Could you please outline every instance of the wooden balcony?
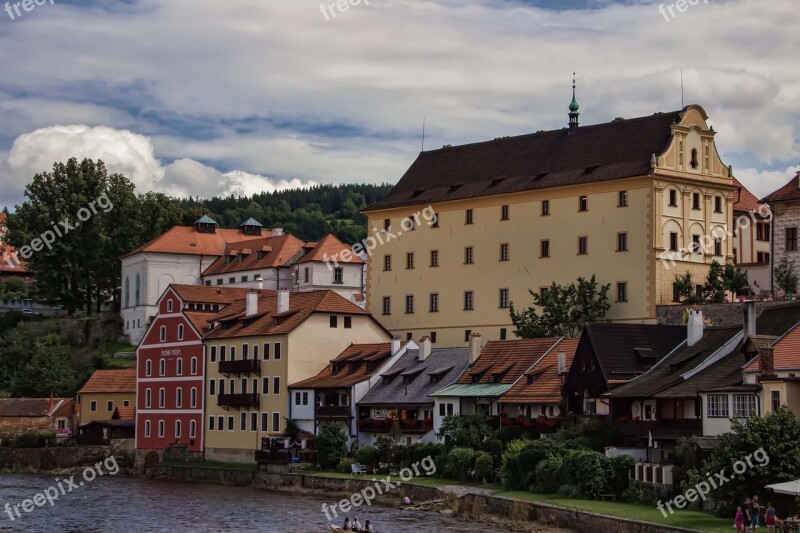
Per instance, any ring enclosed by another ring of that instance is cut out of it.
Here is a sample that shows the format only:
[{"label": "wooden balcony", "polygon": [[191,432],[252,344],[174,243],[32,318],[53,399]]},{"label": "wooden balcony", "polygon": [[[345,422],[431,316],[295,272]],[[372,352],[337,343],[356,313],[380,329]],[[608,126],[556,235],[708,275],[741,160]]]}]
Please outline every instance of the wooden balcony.
[{"label": "wooden balcony", "polygon": [[259,394],[222,394],[217,396],[218,406],[229,408],[229,407],[240,408],[259,407],[260,403],[260,398]]},{"label": "wooden balcony", "polygon": [[398,422],[401,432],[408,434],[423,434],[427,433],[433,429],[433,420],[415,420],[369,419],[359,420],[358,425],[360,431],[379,433],[388,433],[391,429],[394,422]]},{"label": "wooden balcony", "polygon": [[316,406],[316,414],[317,418],[351,418],[352,416],[351,406]]},{"label": "wooden balcony", "polygon": [[219,361],[219,372],[225,374],[240,374],[255,373],[260,374],[260,365],[261,361],[257,359],[246,359],[242,360],[235,360]]}]

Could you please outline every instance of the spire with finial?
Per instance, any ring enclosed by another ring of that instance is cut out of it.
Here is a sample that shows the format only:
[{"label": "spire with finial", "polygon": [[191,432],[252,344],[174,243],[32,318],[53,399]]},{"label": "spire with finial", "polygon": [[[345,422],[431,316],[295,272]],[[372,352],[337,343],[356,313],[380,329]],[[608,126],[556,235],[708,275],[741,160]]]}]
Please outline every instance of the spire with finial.
[{"label": "spire with finial", "polygon": [[573,74],[573,85],[572,83],[573,95],[572,100],[569,106],[570,113],[568,114],[569,118],[569,129],[571,130],[577,128],[579,124],[578,120],[579,114],[579,105],[576,98],[576,84],[575,71]]}]

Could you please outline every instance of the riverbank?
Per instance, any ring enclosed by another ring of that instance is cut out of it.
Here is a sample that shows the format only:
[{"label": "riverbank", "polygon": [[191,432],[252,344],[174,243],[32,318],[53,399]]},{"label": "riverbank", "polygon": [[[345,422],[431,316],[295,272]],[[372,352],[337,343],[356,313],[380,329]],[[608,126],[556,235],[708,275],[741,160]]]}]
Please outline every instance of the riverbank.
[{"label": "riverbank", "polygon": [[[535,500],[526,493],[505,493],[498,489],[446,484],[446,481],[423,478],[424,484],[413,481],[400,483],[398,478],[385,478],[388,482],[400,485],[374,501],[383,505],[396,506],[403,496],[410,496],[416,503],[429,502],[442,502],[458,516],[468,520],[514,528],[518,531],[601,531],[612,533],[661,533],[718,532],[721,522],[708,525],[709,515],[688,512],[672,522],[659,523],[642,520],[635,520],[612,514]],[[377,482],[370,478],[312,472],[287,472],[285,468],[272,468],[267,471],[256,471],[246,468],[205,467],[200,465],[161,464],[153,469],[152,476],[156,479],[207,483],[299,493],[323,495],[333,503],[361,492]],[[615,507],[613,502],[597,502],[600,509]],[[687,526],[702,516],[703,520],[698,527]],[[538,529],[523,529],[531,526]]]}]

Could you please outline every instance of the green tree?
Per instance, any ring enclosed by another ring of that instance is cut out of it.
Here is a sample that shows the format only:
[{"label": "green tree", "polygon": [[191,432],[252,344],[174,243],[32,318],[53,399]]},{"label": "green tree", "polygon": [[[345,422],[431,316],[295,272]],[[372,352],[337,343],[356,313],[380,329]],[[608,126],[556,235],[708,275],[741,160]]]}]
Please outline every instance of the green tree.
[{"label": "green tree", "polygon": [[683,275],[675,274],[674,282],[680,301],[686,301],[693,304],[695,299],[694,294],[695,287],[693,275],[689,270]]},{"label": "green tree", "polygon": [[328,424],[323,427],[315,440],[317,456],[317,461],[322,468],[330,469],[336,467],[344,454],[346,450],[347,436],[341,425],[337,424]]},{"label": "green tree", "polygon": [[511,302],[510,316],[515,328],[515,335],[522,338],[537,338],[559,336],[576,337],[587,323],[602,320],[610,308],[608,296],[611,284],[599,285],[594,274],[590,279],[578,278],[577,282],[562,286],[553,282],[547,290],[540,293],[528,290],[533,299],[533,305],[518,312]]},{"label": "green tree", "polygon": [[787,294],[790,293],[796,293],[800,281],[800,277],[797,270],[795,261],[788,258],[785,254],[774,270],[774,274],[775,284],[777,288]]},{"label": "green tree", "polygon": [[27,298],[29,294],[28,287],[23,279],[16,277],[12,277],[5,280],[0,280],[0,299],[7,300]]},{"label": "green tree", "polygon": [[749,281],[747,272],[744,271],[732,263],[727,263],[724,267],[722,276],[723,284],[726,290],[731,292],[734,297],[737,292],[749,286]]},{"label": "green tree", "polygon": [[710,266],[706,281],[703,287],[703,292],[704,298],[707,303],[723,303],[725,296],[726,286],[724,278],[724,268],[718,261],[713,260]]},{"label": "green tree", "polygon": [[437,433],[437,437],[443,440],[448,446],[455,446],[468,447],[474,449],[480,449],[490,436],[490,432],[485,415],[480,414],[461,416],[449,415],[443,418],[441,427]]}]

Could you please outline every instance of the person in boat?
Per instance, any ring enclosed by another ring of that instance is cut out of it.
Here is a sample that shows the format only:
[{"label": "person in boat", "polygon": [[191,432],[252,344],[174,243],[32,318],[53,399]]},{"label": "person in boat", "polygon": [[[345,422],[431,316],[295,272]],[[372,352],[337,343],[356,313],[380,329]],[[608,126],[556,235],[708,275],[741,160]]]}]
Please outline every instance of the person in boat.
[{"label": "person in boat", "polygon": [[351,523],[349,517],[345,517],[344,525],[343,525],[342,529],[345,531],[353,531],[353,528]]},{"label": "person in boat", "polygon": [[353,531],[357,532],[361,532],[363,531],[362,526],[358,518],[359,517],[355,517],[353,524]]},{"label": "person in boat", "polygon": [[370,522],[370,520],[366,520],[364,526],[363,532],[366,533],[375,533],[375,529],[374,528]]}]

